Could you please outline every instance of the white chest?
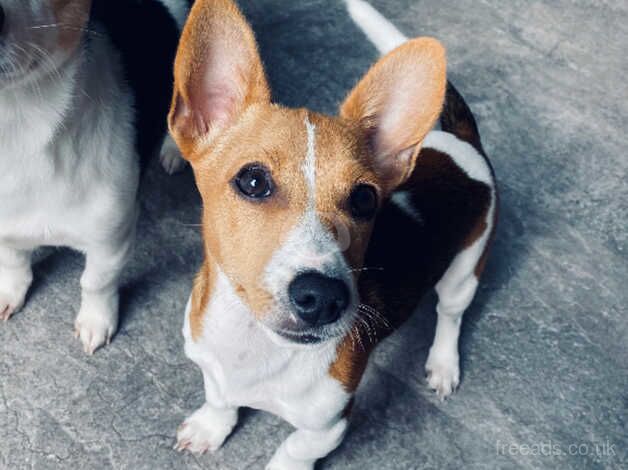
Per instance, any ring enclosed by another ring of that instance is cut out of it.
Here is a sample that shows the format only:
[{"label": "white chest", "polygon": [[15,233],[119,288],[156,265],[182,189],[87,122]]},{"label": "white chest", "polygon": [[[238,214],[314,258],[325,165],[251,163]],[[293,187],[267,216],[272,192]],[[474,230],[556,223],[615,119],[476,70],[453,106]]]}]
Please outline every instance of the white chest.
[{"label": "white chest", "polygon": [[325,424],[342,412],[350,397],[340,384],[329,375],[329,367],[335,358],[337,343],[331,342],[317,347],[295,348],[276,345],[235,294],[225,276],[220,273],[213,298],[208,305],[202,337],[195,341],[191,337],[187,310],[184,330],[186,354],[203,370],[207,400],[218,406],[246,406],[271,412],[300,427],[314,427]]}]

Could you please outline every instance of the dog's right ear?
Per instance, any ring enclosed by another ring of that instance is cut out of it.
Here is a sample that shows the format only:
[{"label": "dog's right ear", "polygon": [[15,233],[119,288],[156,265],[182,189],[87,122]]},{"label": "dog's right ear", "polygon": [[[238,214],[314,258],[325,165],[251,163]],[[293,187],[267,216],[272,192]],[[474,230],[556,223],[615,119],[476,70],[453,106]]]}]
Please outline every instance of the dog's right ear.
[{"label": "dog's right ear", "polygon": [[175,63],[174,95],[168,120],[170,131],[185,158],[193,163],[220,133],[232,125],[245,110],[253,104],[270,102],[270,92],[252,29],[236,5],[230,0],[197,0],[192,8],[181,38]]}]

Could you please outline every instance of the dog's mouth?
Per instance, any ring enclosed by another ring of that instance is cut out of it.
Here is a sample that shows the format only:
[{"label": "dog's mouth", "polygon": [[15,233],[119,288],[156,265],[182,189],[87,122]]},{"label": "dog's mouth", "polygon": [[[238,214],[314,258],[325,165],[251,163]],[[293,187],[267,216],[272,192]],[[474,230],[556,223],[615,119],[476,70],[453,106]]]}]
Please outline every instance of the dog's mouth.
[{"label": "dog's mouth", "polygon": [[348,315],[337,323],[326,327],[298,329],[288,322],[271,323],[259,322],[274,343],[280,346],[293,347],[304,347],[320,345],[337,339],[344,336],[349,333],[354,321],[354,315]]},{"label": "dog's mouth", "polygon": [[317,344],[323,342],[324,338],[320,336],[308,333],[301,333],[291,332],[279,330],[274,330],[274,333],[287,340],[294,344],[309,345]]}]

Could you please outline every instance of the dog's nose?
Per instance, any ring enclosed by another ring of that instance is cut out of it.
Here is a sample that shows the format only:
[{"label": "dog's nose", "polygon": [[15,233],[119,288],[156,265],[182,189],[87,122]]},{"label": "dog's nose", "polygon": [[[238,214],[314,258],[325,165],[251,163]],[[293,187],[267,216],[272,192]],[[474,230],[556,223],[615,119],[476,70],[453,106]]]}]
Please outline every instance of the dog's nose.
[{"label": "dog's nose", "polygon": [[296,314],[305,322],[312,326],[320,326],[336,322],[349,303],[349,289],[344,281],[326,276],[317,272],[309,272],[298,275],[291,283],[288,290],[289,296]]}]

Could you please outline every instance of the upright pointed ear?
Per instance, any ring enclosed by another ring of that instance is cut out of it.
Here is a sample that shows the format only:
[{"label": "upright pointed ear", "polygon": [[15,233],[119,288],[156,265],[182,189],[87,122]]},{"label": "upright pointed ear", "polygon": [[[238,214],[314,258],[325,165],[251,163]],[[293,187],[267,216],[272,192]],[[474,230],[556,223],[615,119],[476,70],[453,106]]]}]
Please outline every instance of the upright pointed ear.
[{"label": "upright pointed ear", "polygon": [[418,38],[409,41],[391,52],[378,61],[352,91],[341,107],[340,114],[343,118],[356,121],[365,129],[375,161],[375,167],[386,186],[387,191],[391,191],[408,178],[413,171],[422,141],[434,125],[440,114],[444,100],[446,88],[446,56],[444,47],[437,40],[430,38]]},{"label": "upright pointed ear", "polygon": [[175,62],[175,73],[174,94],[169,117],[169,127],[172,135],[186,158],[192,162],[199,156],[194,152],[200,144],[206,145],[220,133],[232,125],[246,108],[252,104],[270,101],[270,93],[252,29],[235,4],[230,0],[197,0],[192,8],[181,38]]}]

